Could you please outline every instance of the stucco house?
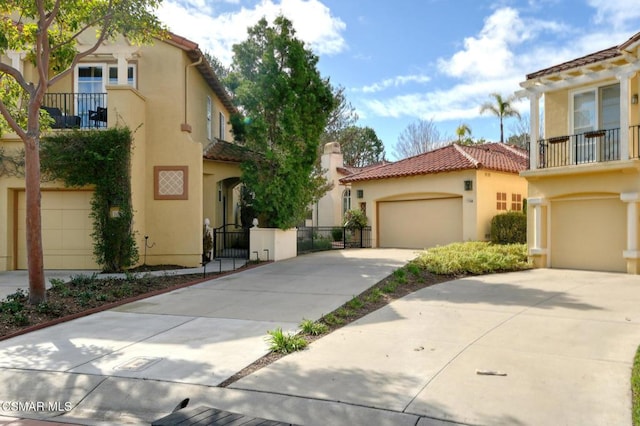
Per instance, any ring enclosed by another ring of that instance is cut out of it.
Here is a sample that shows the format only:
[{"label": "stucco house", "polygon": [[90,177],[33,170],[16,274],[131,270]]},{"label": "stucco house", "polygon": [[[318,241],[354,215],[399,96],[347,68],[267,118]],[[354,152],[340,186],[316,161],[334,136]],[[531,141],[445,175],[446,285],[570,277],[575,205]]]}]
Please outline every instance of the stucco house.
[{"label": "stucco house", "polygon": [[[341,179],[368,169],[374,168],[387,163],[386,161],[376,164],[360,167],[349,166],[344,164],[344,158],[341,149],[341,145],[337,142],[329,142],[324,145],[322,153],[320,157],[320,165],[324,176],[330,188],[321,199],[316,202],[311,208],[311,220],[307,220],[306,226],[323,227],[344,226],[344,216],[347,211],[352,209],[352,203],[351,184],[347,182],[342,182]],[[354,204],[353,208],[357,208]]]},{"label": "stucco house", "polygon": [[[529,97],[531,108],[531,142],[530,169],[521,175],[528,180],[528,241],[530,257],[538,267],[565,268],[640,273],[638,238],[640,187],[640,112],[638,104],[640,59],[640,32],[622,44],[531,73],[521,85],[520,95]],[[544,135],[537,134],[542,117],[544,125]],[[541,98],[544,111],[541,116]]]},{"label": "stucco house", "polygon": [[[53,132],[64,132],[69,125],[100,131],[104,128],[125,125],[135,131],[132,155],[132,196],[134,215],[134,230],[142,261],[148,264],[173,264],[196,266],[201,262],[203,223],[208,217],[213,228],[235,222],[237,197],[233,192],[239,181],[242,150],[227,141],[233,140],[228,119],[236,109],[197,44],[171,33],[167,39],[157,40],[152,45],[136,46],[123,39],[105,44],[76,67],[70,75],[50,89],[43,102],[55,119]],[[44,182],[42,186],[42,203],[44,264],[46,269],[97,269],[93,255],[92,222],[89,217],[92,188],[70,189],[58,182]],[[25,269],[27,265],[25,243],[24,178],[2,175],[0,179],[0,270]],[[0,59],[23,71],[27,78],[33,77],[33,68],[23,52],[10,52]],[[7,152],[22,148],[22,141],[14,134],[4,134],[0,140],[0,147]],[[79,40],[80,45],[90,45],[94,40]]]},{"label": "stucco house", "polygon": [[527,194],[527,181],[518,174],[528,167],[528,155],[525,150],[505,144],[489,143],[469,146],[454,144],[422,154],[395,162],[368,169],[340,179],[341,184],[351,184],[352,207],[364,210],[372,229],[373,247],[388,247],[421,249],[460,241],[489,239],[491,219],[497,214],[512,210],[522,211]]}]

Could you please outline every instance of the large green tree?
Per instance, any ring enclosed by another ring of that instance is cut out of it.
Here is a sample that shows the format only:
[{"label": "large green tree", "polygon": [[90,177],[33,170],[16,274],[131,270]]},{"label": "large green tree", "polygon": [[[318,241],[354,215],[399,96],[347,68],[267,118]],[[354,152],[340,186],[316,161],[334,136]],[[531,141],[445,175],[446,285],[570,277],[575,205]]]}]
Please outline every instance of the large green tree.
[{"label": "large green tree", "polygon": [[[29,281],[29,302],[35,304],[46,301],[41,229],[40,157],[39,150],[41,130],[40,109],[45,93],[55,83],[66,77],[81,60],[95,52],[104,42],[120,34],[126,36],[132,43],[146,42],[163,33],[162,25],[152,11],[159,6],[161,0],[2,0],[0,4],[0,54],[23,53],[36,69],[30,79],[18,68],[0,61],[0,111],[4,122],[2,126],[16,133],[24,141],[25,161],[26,222]],[[82,33],[95,33],[94,44],[80,51],[77,41]]]},{"label": "large green tree", "polygon": [[481,105],[480,110],[481,114],[488,112],[499,118],[500,128],[500,142],[504,144],[504,135],[503,122],[505,118],[512,117],[520,118],[520,115],[513,105],[515,101],[515,96],[504,97],[498,93],[493,93],[489,96],[493,97],[493,101],[488,101]]},{"label": "large green tree", "polygon": [[304,43],[296,38],[292,23],[281,15],[274,20],[272,27],[264,18],[249,30],[247,40],[233,47],[234,54],[229,79],[233,81],[234,100],[243,113],[244,119],[231,119],[235,137],[256,154],[253,159],[242,164],[243,175],[242,180],[252,195],[251,206],[258,215],[260,226],[286,229],[297,225],[305,216],[309,205],[320,197],[325,184],[317,169],[320,138],[335,103],[328,80],[322,78],[317,68],[318,57],[305,47]]}]

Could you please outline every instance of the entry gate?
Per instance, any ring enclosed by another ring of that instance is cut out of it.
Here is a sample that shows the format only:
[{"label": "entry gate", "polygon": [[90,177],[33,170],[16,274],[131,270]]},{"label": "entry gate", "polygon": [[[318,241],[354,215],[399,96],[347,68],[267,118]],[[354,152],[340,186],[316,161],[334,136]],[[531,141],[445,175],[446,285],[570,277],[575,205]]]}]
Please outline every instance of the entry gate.
[{"label": "entry gate", "polygon": [[228,258],[249,259],[249,228],[245,228],[241,227],[236,224],[227,224],[213,230],[213,258]]}]

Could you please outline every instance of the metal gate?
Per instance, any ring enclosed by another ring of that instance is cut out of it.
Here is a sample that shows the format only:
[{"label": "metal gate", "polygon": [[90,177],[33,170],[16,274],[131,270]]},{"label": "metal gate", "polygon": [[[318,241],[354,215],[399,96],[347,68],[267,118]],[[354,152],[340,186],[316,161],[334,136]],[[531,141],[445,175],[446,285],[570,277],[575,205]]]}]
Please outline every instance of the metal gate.
[{"label": "metal gate", "polygon": [[249,259],[249,228],[244,228],[234,224],[227,224],[213,230],[213,258],[230,258]]}]

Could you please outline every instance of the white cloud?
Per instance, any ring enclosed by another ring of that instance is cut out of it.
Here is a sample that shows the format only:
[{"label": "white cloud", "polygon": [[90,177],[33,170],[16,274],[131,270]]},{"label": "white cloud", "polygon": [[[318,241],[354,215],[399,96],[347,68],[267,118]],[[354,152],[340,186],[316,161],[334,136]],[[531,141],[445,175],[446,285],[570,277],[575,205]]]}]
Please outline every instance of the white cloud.
[{"label": "white cloud", "polygon": [[393,78],[386,79],[361,88],[362,89],[354,89],[355,92],[372,93],[379,92],[391,87],[398,87],[403,86],[410,83],[416,83],[421,84],[429,82],[432,79],[428,76],[424,75],[408,75],[404,76],[397,76]]},{"label": "white cloud", "polygon": [[[202,0],[166,0],[158,11],[159,18],[169,26],[170,30],[199,44],[200,48],[210,52],[225,64],[230,64],[232,57],[232,46],[246,39],[247,29],[255,24],[264,16],[270,22],[281,13],[292,21],[298,37],[310,46],[318,54],[334,54],[345,50],[347,46],[341,33],[346,29],[346,24],[338,18],[333,16],[328,8],[318,0],[262,0],[252,8],[242,7],[235,12],[218,13],[213,2]],[[225,3],[237,3],[237,0],[229,0]]]},{"label": "white cloud", "polygon": [[596,14],[594,20],[596,24],[606,24],[615,29],[625,28],[629,21],[637,20],[640,16],[640,8],[637,0],[588,0],[588,5],[596,9]]}]

